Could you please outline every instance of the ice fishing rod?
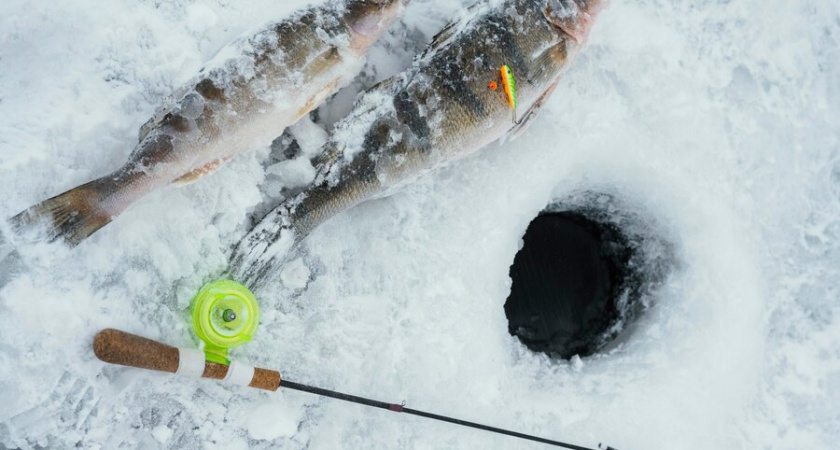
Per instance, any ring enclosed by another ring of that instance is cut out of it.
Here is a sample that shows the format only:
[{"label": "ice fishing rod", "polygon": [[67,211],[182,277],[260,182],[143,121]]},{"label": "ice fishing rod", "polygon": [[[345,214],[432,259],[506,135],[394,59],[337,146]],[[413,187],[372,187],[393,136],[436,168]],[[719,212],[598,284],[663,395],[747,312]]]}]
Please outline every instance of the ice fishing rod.
[{"label": "ice fishing rod", "polygon": [[[96,334],[93,343],[94,354],[101,360],[112,364],[224,381],[265,390],[274,391],[281,387],[395,412],[407,414],[574,450],[595,450],[589,448],[409,408],[403,404],[395,404],[311,386],[283,379],[278,371],[253,367],[228,359],[227,354],[229,349],[242,345],[250,340],[259,322],[259,309],[255,297],[245,286],[234,282],[223,280],[206,285],[191,302],[191,313],[194,330],[204,345],[204,349],[186,348],[176,348],[163,343],[115,329],[105,329]],[[606,446],[603,450],[617,450]]]}]

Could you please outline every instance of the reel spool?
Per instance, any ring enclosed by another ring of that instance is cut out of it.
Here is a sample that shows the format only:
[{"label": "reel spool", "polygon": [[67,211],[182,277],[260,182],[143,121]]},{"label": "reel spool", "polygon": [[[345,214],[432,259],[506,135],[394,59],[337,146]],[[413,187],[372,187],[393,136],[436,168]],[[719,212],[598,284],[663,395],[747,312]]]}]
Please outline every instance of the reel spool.
[{"label": "reel spool", "polygon": [[230,349],[240,346],[250,341],[258,325],[260,316],[259,306],[255,297],[249,289],[240,283],[228,280],[219,280],[205,285],[192,300],[190,310],[194,330],[198,338],[205,344],[204,349],[207,360],[228,366],[230,362],[227,356]]}]

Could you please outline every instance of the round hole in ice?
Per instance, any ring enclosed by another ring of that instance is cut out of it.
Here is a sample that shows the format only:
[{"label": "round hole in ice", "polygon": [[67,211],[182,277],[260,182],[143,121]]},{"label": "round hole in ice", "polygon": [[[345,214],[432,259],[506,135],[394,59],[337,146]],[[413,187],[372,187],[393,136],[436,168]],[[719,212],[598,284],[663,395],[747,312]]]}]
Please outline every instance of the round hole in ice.
[{"label": "round hole in ice", "polygon": [[594,193],[584,193],[576,196],[571,203],[555,202],[539,214],[529,225],[523,238],[523,243],[510,268],[511,292],[504,306],[510,332],[532,351],[545,353],[552,357],[567,359],[576,355],[587,357],[603,349],[620,335],[640,310],[648,305],[642,299],[652,286],[659,283],[668,267],[667,256],[671,251],[666,241],[650,235],[651,230],[637,214],[621,210],[621,203],[612,196]]}]

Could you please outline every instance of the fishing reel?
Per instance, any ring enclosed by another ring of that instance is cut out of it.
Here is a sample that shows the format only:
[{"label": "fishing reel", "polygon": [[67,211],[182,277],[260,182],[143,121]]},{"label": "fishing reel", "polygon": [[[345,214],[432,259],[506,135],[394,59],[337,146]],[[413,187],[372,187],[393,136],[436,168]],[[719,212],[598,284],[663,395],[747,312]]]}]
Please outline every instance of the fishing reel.
[{"label": "fishing reel", "polygon": [[241,284],[230,280],[221,280],[205,284],[191,302],[190,313],[194,332],[203,345],[203,349],[207,360],[229,366],[228,351],[233,348],[241,346],[250,341],[258,326],[260,317],[260,311],[258,303],[254,295],[248,288]]},{"label": "fishing reel", "polygon": [[258,302],[252,292],[242,284],[227,280],[220,280],[204,285],[191,302],[190,313],[194,331],[202,345],[202,349],[190,348],[177,348],[152,340],[114,329],[101,330],[96,336],[93,343],[94,352],[99,359],[114,364],[178,374],[191,377],[216,379],[239,385],[274,391],[280,386],[281,377],[278,371],[253,367],[227,358],[229,350],[249,342],[257,328],[260,317]]}]

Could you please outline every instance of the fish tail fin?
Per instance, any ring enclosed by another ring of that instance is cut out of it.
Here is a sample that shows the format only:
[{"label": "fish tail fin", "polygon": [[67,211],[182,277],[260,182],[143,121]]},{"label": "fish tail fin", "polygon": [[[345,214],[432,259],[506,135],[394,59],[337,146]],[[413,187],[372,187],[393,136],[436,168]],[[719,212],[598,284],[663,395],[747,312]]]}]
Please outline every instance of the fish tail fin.
[{"label": "fish tail fin", "polygon": [[108,207],[111,202],[107,201],[123,188],[126,183],[112,174],[84,184],[32,206],[9,220],[16,235],[43,232],[50,242],[61,240],[72,247],[77,245],[108,223],[123,210],[116,211]]}]

